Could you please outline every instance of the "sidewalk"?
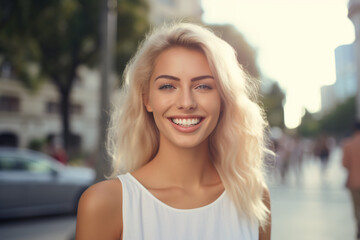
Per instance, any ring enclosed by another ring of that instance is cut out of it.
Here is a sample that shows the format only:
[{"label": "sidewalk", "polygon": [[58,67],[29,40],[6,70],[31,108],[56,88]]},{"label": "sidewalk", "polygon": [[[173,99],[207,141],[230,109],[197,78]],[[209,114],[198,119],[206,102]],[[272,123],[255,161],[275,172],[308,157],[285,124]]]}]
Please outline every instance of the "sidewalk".
[{"label": "sidewalk", "polygon": [[326,173],[322,174],[321,169],[319,164],[311,159],[307,159],[303,162],[302,177],[298,182],[290,169],[289,180],[284,184],[278,184],[270,183],[270,191],[272,203],[272,239],[277,240],[348,240],[355,239],[355,225],[352,210],[351,200],[348,192],[344,185],[346,177],[346,173],[341,164],[341,150],[337,149],[332,153]]}]

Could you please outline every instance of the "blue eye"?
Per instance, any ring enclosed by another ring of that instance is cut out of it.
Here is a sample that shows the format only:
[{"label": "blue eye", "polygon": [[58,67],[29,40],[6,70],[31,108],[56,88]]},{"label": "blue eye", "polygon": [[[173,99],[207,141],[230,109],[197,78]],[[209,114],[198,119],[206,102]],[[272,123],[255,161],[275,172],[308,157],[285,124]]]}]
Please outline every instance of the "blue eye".
[{"label": "blue eye", "polygon": [[162,85],[158,88],[161,90],[166,89],[170,89],[175,88],[171,85],[169,84],[165,84],[163,85]]},{"label": "blue eye", "polygon": [[196,89],[200,89],[211,90],[212,88],[210,85],[202,84],[198,86],[197,85]]}]

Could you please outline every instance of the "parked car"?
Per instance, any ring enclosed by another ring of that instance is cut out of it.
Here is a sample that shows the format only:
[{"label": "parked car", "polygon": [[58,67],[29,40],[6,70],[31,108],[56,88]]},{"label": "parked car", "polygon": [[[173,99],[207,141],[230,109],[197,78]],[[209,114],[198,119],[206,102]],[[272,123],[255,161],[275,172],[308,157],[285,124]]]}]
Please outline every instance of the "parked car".
[{"label": "parked car", "polygon": [[77,167],[65,166],[49,156],[42,153],[29,150],[13,148],[0,148],[0,219],[43,215],[75,212],[79,198],[83,191],[95,181],[95,173],[93,169],[82,167]]}]

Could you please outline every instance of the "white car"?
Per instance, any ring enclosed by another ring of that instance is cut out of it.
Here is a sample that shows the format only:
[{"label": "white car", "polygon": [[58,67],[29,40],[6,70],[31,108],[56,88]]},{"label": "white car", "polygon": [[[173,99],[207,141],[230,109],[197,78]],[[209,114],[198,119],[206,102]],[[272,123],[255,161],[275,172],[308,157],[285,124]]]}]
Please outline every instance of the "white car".
[{"label": "white car", "polygon": [[0,148],[0,219],[34,216],[52,214],[75,212],[79,198],[83,191],[95,181],[95,171],[89,168],[64,166],[49,156],[41,153],[29,150],[13,148]]}]

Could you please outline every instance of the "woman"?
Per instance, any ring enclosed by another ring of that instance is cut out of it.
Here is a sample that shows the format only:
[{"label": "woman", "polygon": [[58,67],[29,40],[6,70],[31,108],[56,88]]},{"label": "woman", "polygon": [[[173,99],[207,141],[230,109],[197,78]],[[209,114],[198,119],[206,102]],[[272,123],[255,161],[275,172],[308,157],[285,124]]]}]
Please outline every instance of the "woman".
[{"label": "woman", "polygon": [[79,204],[76,236],[78,240],[86,239],[270,239],[270,200],[263,176],[263,155],[267,150],[264,143],[264,132],[265,124],[260,107],[254,102],[247,76],[238,64],[233,49],[225,42],[206,29],[196,25],[182,23],[156,30],[145,39],[135,56],[126,68],[121,97],[114,109],[109,130],[109,151],[112,157],[113,179],[98,183],[88,189],[82,196]]}]

